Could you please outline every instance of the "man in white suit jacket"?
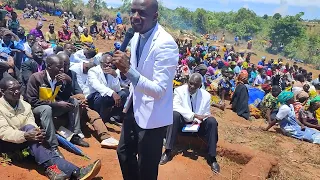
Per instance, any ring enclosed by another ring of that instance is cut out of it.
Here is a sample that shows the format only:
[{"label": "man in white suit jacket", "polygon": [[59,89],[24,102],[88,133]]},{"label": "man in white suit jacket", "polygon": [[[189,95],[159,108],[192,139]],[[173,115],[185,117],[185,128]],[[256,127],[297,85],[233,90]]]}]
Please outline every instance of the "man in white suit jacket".
[{"label": "man in white suit jacket", "polygon": [[[108,54],[104,54],[100,60],[100,65],[96,66],[92,68],[88,71],[88,77],[87,84],[88,82],[88,87],[84,93],[88,100],[89,107],[94,110],[98,112],[101,118],[105,121],[109,121],[111,116],[117,120],[119,120],[122,113],[123,106],[126,101],[128,94],[121,90],[120,83],[118,75],[113,67],[112,62],[112,56]],[[106,110],[113,106],[113,110],[109,115]]]},{"label": "man in white suit jacket", "polygon": [[119,144],[117,152],[124,180],[156,180],[158,175],[158,168],[161,156],[163,143],[166,127],[172,123],[173,113],[173,81],[176,67],[178,63],[178,47],[171,35],[166,32],[157,22],[158,16],[158,4],[157,0],[133,0],[131,8],[131,16],[130,18],[132,26],[136,33],[131,41],[131,57],[130,62],[125,53],[119,51],[115,52],[113,60],[118,69],[127,76],[132,83],[129,99],[133,100],[131,105],[124,120]]},{"label": "man in white suit jacket", "polygon": [[189,80],[188,85],[184,85],[179,87],[175,89],[174,93],[173,106],[173,124],[168,127],[167,131],[166,140],[165,151],[162,156],[160,164],[166,164],[172,157],[172,151],[176,139],[178,134],[187,123],[201,124],[198,132],[200,136],[204,136],[206,141],[208,142],[208,156],[207,160],[211,167],[212,171],[216,173],[220,171],[220,167],[216,159],[216,147],[218,139],[218,130],[217,128],[218,124],[215,118],[212,117],[210,111],[210,105],[211,95],[205,90],[201,88],[202,84],[202,75],[198,73],[193,73]]}]

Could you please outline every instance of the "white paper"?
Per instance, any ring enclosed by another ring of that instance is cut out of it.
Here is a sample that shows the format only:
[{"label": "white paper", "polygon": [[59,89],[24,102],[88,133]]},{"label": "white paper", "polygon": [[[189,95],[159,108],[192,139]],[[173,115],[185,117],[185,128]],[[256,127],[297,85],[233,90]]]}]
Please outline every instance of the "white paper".
[{"label": "white paper", "polygon": [[182,132],[198,132],[200,125],[201,124],[187,124],[187,126],[186,124],[182,130]]},{"label": "white paper", "polygon": [[60,135],[69,141],[70,141],[74,134],[74,133],[62,126],[58,129],[58,134]]}]

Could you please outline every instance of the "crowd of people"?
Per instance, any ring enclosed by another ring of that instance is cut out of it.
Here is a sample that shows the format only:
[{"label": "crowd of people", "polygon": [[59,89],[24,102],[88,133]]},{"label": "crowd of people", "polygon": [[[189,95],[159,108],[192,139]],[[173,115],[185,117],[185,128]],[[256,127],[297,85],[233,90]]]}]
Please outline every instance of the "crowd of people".
[{"label": "crowd of people", "polygon": [[177,40],[180,51],[180,58],[174,83],[178,86],[186,82],[192,73],[200,73],[202,76],[202,88],[208,91],[211,95],[211,106],[224,110],[227,108],[231,109],[239,116],[250,121],[254,118],[264,118],[269,125],[263,130],[269,130],[272,126],[279,125],[285,135],[310,142],[319,144],[320,132],[320,99],[318,93],[320,89],[319,77],[312,80],[313,74],[300,66],[295,61],[292,66],[288,63],[286,63],[280,58],[276,60],[272,59],[268,60],[266,57],[262,57],[258,64],[251,63],[251,59],[252,53],[237,52],[233,46],[229,48],[225,45],[222,49],[223,57],[219,53],[219,47],[213,46],[200,42],[193,46],[192,41],[184,40]]},{"label": "crowd of people", "polygon": [[[45,169],[45,174],[51,179],[90,179],[99,173],[101,166],[100,159],[85,167],[78,167],[66,160],[58,148],[59,144],[56,133],[59,128],[55,123],[55,118],[64,119],[62,123],[72,134],[69,140],[73,144],[84,147],[89,147],[82,132],[81,119],[87,119],[94,129],[102,148],[116,149],[119,142],[109,134],[105,122],[121,125],[123,105],[129,93],[129,83],[125,76],[111,64],[112,52],[104,53],[97,53],[97,48],[93,45],[93,41],[97,34],[97,23],[93,22],[90,31],[80,22],[79,26],[73,29],[65,22],[60,31],[56,32],[54,24],[50,24],[46,33],[42,32],[43,22],[39,21],[35,27],[26,33],[24,28],[20,25],[17,14],[13,11],[8,14],[4,14],[3,18],[5,22],[0,30],[1,37],[0,56],[0,82],[2,91],[0,110],[0,152],[5,153],[19,151],[28,148],[38,164]],[[116,22],[122,23],[119,13]],[[119,43],[115,43],[115,50],[120,48]]]},{"label": "crowd of people", "polygon": [[[59,149],[59,144],[56,134],[57,129],[55,119],[64,119],[64,126],[73,133],[69,141],[77,146],[90,147],[82,131],[81,121],[86,120],[93,126],[102,148],[117,148],[119,142],[109,134],[105,122],[121,126],[126,114],[122,113],[129,94],[129,89],[132,83],[136,86],[138,82],[131,82],[113,63],[114,52],[120,49],[121,43],[115,42],[113,50],[103,53],[97,53],[97,49],[94,45],[94,40],[100,36],[104,38],[116,36],[119,25],[126,31],[119,12],[114,22],[106,21],[102,22],[102,28],[97,28],[97,22],[93,21],[89,29],[81,21],[78,26],[70,27],[69,20],[69,14],[60,30],[56,33],[54,24],[50,24],[46,33],[42,32],[43,22],[39,21],[36,26],[27,33],[20,24],[16,13],[12,10],[9,21],[0,29],[1,42],[0,51],[0,87],[2,95],[0,99],[0,152],[9,152],[29,148],[37,163],[44,168],[47,176],[51,179],[73,178],[78,179],[90,179],[98,173],[101,167],[100,159],[85,167],[80,168],[65,160]],[[264,130],[268,130],[275,125],[279,125],[284,134],[299,139],[320,144],[320,97],[317,92],[320,88],[320,76],[312,81],[312,73],[308,72],[296,63],[291,66],[280,59],[275,60],[262,57],[258,64],[251,63],[251,53],[239,52],[232,46],[212,46],[208,43],[199,42],[194,45],[192,40],[178,41],[167,46],[178,47],[179,59],[175,74],[173,104],[167,108],[172,108],[173,114],[173,124],[166,126],[165,149],[159,162],[162,166],[172,159],[175,140],[183,127],[188,124],[199,125],[198,134],[208,143],[208,162],[213,172],[220,172],[220,167],[216,158],[216,150],[218,139],[218,123],[210,112],[211,107],[222,109],[230,108],[239,116],[248,120],[253,117],[263,117],[269,125]],[[146,44],[153,31],[148,31],[139,42]],[[141,47],[135,56],[142,56],[144,51]],[[117,151],[121,158],[121,148]],[[126,54],[130,57],[129,47]],[[256,98],[261,91],[263,95]],[[260,91],[250,91],[256,88]]]}]

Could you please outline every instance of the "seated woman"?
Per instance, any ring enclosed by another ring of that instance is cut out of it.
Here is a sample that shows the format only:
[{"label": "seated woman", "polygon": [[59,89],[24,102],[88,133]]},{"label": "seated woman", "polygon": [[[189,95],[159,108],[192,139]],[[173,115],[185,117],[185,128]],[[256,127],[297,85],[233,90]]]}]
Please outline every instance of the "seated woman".
[{"label": "seated woman", "polygon": [[73,32],[69,31],[66,24],[63,24],[62,27],[62,31],[59,31],[58,34],[59,38],[59,42],[62,42],[64,44],[70,42],[72,33]]},{"label": "seated woman", "polygon": [[298,120],[304,125],[308,127],[313,128],[319,130],[320,130],[320,123],[319,125],[318,121],[315,116],[315,111],[320,108],[320,101],[312,101],[310,104],[310,108],[309,106],[308,110],[302,110],[299,112],[299,116]]},{"label": "seated woman", "polygon": [[273,111],[277,109],[277,98],[278,96],[281,92],[281,90],[279,86],[272,86],[272,88],[271,92],[266,95],[261,102],[260,105],[259,109],[261,110],[261,114],[263,118],[267,120],[268,123],[270,123],[272,118],[273,112]]},{"label": "seated woman", "polygon": [[59,39],[58,41],[58,36],[56,32],[55,33],[54,25],[51,23],[49,26],[49,32],[46,32],[45,37],[46,42],[50,43],[52,48],[56,47],[58,43]]},{"label": "seated woman", "polygon": [[72,34],[71,39],[71,40],[74,45],[76,49],[76,51],[81,50],[83,47],[83,43],[81,42],[81,38],[78,28],[74,28],[74,34]]},{"label": "seated woman", "polygon": [[82,35],[81,33],[80,39],[83,44],[89,48],[93,48],[93,49],[95,48],[93,44],[93,39],[91,35],[89,35],[89,32],[87,28],[84,28],[84,31]]},{"label": "seated woman", "polygon": [[105,34],[106,38],[107,36],[109,40],[109,36],[111,36],[112,35],[109,28],[108,21],[103,21],[102,24],[102,32]]},{"label": "seated woman", "polygon": [[238,82],[234,93],[232,97],[232,99],[230,103],[232,106],[232,110],[237,113],[237,115],[244,118],[248,120],[250,116],[250,112],[248,103],[249,97],[248,90],[246,86],[248,79],[248,75],[247,71],[243,70],[239,75],[238,78]]},{"label": "seated woman", "polygon": [[294,101],[294,92],[284,91],[280,93],[278,97],[278,101],[281,105],[274,121],[273,119],[266,129],[263,130],[267,131],[277,123],[279,123],[281,129],[284,134],[291,137],[301,140],[304,140],[312,143],[319,144],[320,144],[320,132],[317,130],[307,127],[304,126],[301,122],[296,119],[293,105]]}]

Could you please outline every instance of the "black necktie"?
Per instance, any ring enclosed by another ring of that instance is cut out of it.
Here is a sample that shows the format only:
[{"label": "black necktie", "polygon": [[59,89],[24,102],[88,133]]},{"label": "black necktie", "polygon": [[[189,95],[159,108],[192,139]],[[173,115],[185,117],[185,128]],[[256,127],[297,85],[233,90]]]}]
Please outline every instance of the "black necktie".
[{"label": "black necktie", "polygon": [[192,99],[192,95],[190,95],[190,99],[192,111],[193,113],[194,111]]}]

